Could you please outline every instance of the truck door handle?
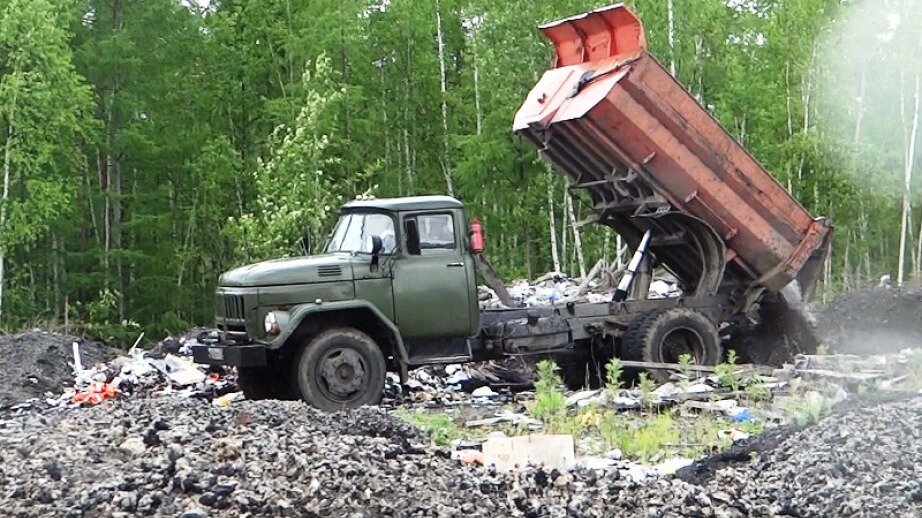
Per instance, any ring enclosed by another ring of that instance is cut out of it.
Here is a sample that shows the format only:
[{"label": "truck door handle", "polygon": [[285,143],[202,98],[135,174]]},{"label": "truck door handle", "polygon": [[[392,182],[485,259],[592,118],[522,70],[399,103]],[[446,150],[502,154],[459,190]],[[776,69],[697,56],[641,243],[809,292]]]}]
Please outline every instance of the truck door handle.
[{"label": "truck door handle", "polygon": [[464,262],[455,262],[447,264],[447,267],[464,267]]}]

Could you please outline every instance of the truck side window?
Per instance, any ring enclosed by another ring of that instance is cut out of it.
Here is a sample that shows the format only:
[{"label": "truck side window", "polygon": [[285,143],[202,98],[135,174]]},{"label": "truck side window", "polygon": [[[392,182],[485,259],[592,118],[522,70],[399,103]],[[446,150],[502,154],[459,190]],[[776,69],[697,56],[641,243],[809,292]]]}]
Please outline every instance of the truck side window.
[{"label": "truck side window", "polygon": [[451,250],[455,248],[455,235],[452,214],[427,214],[417,216],[418,229],[420,237],[420,250],[443,249]]}]

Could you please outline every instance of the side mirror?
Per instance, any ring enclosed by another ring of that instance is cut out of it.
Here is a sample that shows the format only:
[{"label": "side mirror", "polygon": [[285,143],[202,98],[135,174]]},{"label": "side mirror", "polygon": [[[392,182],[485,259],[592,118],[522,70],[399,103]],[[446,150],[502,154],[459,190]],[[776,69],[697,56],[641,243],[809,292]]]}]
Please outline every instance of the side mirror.
[{"label": "side mirror", "polygon": [[420,255],[421,252],[420,247],[420,238],[418,224],[415,219],[408,219],[405,221],[405,225],[407,244],[407,252],[411,255]]},{"label": "side mirror", "polygon": [[372,258],[371,256],[370,271],[377,271],[379,264],[379,254],[383,247],[383,242],[382,238],[378,235],[372,235],[371,238],[372,245],[371,250]]},{"label": "side mirror", "polygon": [[372,245],[371,252],[372,255],[375,256],[379,255],[380,252],[383,247],[383,241],[381,237],[377,235],[373,235],[371,238]]},{"label": "side mirror", "polygon": [[311,240],[310,231],[308,228],[304,228],[299,242],[302,249],[303,255],[310,255],[311,251]]}]

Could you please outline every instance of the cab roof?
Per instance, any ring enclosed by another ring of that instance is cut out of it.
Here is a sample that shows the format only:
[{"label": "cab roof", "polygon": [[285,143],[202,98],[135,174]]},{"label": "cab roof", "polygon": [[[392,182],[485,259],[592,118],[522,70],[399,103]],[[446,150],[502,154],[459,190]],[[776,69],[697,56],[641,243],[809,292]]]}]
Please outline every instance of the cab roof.
[{"label": "cab roof", "polygon": [[412,196],[406,197],[358,200],[352,201],[343,205],[342,209],[346,211],[360,209],[358,210],[365,210],[407,211],[462,208],[463,204],[458,200],[450,196],[438,195],[430,195],[428,196]]}]

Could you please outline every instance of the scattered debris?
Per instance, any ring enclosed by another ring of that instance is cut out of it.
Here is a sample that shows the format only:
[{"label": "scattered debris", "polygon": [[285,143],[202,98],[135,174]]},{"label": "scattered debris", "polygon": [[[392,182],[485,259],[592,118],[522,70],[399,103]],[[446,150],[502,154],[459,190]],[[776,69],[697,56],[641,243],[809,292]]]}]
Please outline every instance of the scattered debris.
[{"label": "scattered debris", "polygon": [[[236,387],[233,372],[215,372],[191,362],[183,351],[200,336],[166,340],[150,352],[136,348],[121,356],[95,361],[90,345],[61,343],[70,390],[11,406],[0,423],[0,484],[7,488],[0,501],[11,513],[83,514],[285,514],[297,509],[316,514],[419,512],[441,515],[466,508],[465,514],[509,515],[513,514],[656,515],[697,513],[706,515],[791,514],[782,502],[791,501],[803,516],[849,514],[884,493],[896,496],[874,512],[905,515],[919,489],[918,455],[920,398],[884,403],[871,410],[857,406],[863,392],[885,389],[908,395],[918,390],[920,355],[916,350],[887,355],[800,356],[780,370],[736,368],[741,385],[736,391],[721,385],[721,377],[704,372],[657,386],[621,390],[599,389],[565,394],[565,409],[584,427],[598,427],[603,413],[627,423],[626,433],[638,433],[637,423],[666,412],[687,423],[709,422],[700,435],[702,444],[734,444],[727,452],[773,435],[756,433],[766,423],[782,424],[781,431],[812,422],[844,406],[839,432],[824,419],[798,436],[782,435],[750,463],[748,453],[720,475],[694,478],[700,485],[687,484],[685,473],[700,472],[705,464],[687,437],[662,441],[667,447],[642,457],[628,443],[624,449],[567,434],[548,434],[548,425],[529,415],[532,365],[517,359],[476,365],[451,365],[413,370],[406,386],[391,378],[385,409],[364,409],[346,414],[321,414],[298,402],[246,401]],[[386,408],[395,406],[453,413],[444,443],[454,450],[437,452],[422,432],[392,419]],[[825,430],[827,442],[855,441],[864,434],[869,426],[870,454],[855,445],[829,451],[822,442],[805,439],[813,429]],[[836,474],[806,465],[807,458],[854,466]],[[861,469],[880,472],[866,463],[882,466],[884,474],[871,481],[856,477],[859,451]],[[807,487],[822,499],[786,481],[798,473],[812,473]],[[362,472],[363,490],[347,494],[338,488]],[[110,462],[115,475],[101,479],[96,473]],[[303,485],[289,482],[300,473],[311,473]],[[838,489],[846,485],[857,485],[855,497]],[[897,450],[907,462],[890,463]],[[85,458],[101,459],[88,466]]]},{"label": "scattered debris", "polygon": [[[610,269],[600,260],[590,271],[585,278],[571,278],[561,272],[549,272],[531,281],[520,279],[507,286],[506,290],[516,306],[523,307],[536,307],[573,302],[610,302],[615,291],[620,273]],[[655,299],[681,296],[681,291],[674,277],[664,272],[652,281],[648,297]],[[485,286],[479,286],[481,309],[506,307],[500,300],[495,291]]]}]

